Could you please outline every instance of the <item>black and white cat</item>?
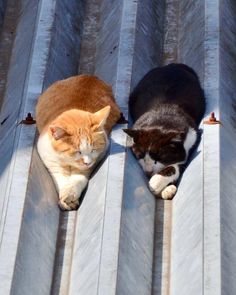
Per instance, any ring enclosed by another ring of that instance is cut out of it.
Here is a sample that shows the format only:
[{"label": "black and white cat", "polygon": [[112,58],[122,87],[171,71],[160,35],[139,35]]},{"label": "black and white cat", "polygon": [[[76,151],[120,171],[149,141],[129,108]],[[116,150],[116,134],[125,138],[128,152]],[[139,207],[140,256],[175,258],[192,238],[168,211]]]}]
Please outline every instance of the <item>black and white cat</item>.
[{"label": "black and white cat", "polygon": [[146,174],[150,177],[149,184],[149,188],[155,195],[159,195],[164,199],[172,199],[177,190],[175,185],[180,175],[180,169],[187,161],[190,151],[194,146],[198,138],[198,126],[205,112],[205,97],[198,78],[193,69],[183,64],[169,64],[167,66],[156,68],[147,73],[134,89],[129,98],[129,110],[134,123],[133,127],[124,130],[133,140],[132,150]]}]

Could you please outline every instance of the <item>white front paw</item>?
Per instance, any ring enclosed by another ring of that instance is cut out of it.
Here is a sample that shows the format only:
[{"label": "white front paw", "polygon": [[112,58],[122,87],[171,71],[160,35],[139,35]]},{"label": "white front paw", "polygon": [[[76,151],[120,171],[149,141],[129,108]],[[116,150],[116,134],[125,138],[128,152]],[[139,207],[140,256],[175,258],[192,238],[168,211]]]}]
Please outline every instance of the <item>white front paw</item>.
[{"label": "white front paw", "polygon": [[81,192],[77,190],[75,186],[67,185],[69,186],[65,186],[60,192],[59,197],[59,205],[62,210],[74,210],[78,208],[79,203],[79,199]]},{"label": "white front paw", "polygon": [[175,185],[170,185],[166,187],[161,193],[161,197],[166,200],[168,200],[169,198],[169,200],[173,198],[176,193],[177,189]]},{"label": "white front paw", "polygon": [[164,187],[163,186],[163,176],[158,174],[156,174],[152,176],[149,182],[149,188],[153,194],[158,195],[160,194]]}]

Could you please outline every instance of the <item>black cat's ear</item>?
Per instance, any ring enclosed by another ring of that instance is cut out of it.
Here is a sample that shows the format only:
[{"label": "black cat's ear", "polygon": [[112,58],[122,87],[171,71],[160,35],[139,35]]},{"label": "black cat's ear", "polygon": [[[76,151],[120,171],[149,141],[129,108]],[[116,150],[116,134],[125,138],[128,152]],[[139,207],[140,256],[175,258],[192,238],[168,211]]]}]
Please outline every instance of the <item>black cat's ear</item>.
[{"label": "black cat's ear", "polygon": [[138,130],[128,129],[123,129],[124,132],[129,135],[127,142],[127,147],[130,147],[131,148],[134,144],[137,137],[138,132],[136,131]]},{"label": "black cat's ear", "polygon": [[135,138],[137,136],[138,132],[137,130],[131,129],[123,129],[124,132],[128,134],[131,138]]}]

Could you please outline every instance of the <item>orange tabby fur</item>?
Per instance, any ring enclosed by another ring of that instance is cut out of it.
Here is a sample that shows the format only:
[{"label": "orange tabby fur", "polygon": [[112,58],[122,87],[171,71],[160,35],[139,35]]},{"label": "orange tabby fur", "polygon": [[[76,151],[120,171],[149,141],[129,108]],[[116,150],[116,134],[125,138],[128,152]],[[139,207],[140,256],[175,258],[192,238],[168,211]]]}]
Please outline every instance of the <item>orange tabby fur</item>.
[{"label": "orange tabby fur", "polygon": [[58,116],[65,111],[72,109],[78,109],[93,113],[98,111],[107,105],[111,105],[111,111],[105,126],[105,130],[110,133],[113,126],[119,120],[121,113],[114,99],[111,86],[94,76],[80,75],[56,82],[52,85],[40,96],[36,110],[36,116],[37,126],[40,133]]},{"label": "orange tabby fur", "polygon": [[[63,140],[53,140],[53,136],[50,132],[50,136],[52,141],[52,145],[55,151],[59,152],[63,152],[69,156],[73,154],[76,150],[78,150],[81,143],[81,138],[86,138],[89,144],[90,144],[97,150],[103,150],[106,146],[106,141],[104,136],[99,133],[100,129],[98,126],[99,122],[96,122],[91,114],[87,112],[81,112],[83,111],[73,109],[63,114],[68,114],[67,116],[63,115],[60,116],[51,123],[60,127],[67,131],[68,135],[67,137],[66,133],[63,137]],[[78,128],[79,125],[82,128]]]},{"label": "orange tabby fur", "polygon": [[65,80],[59,81],[50,86],[40,97],[36,109],[36,120],[38,129],[40,133],[37,145],[38,151],[42,160],[48,169],[52,176],[59,194],[59,205],[64,210],[68,210],[77,209],[79,202],[79,198],[82,192],[87,185],[89,176],[94,166],[105,154],[108,144],[107,136],[114,125],[120,118],[120,111],[114,100],[111,87],[96,77],[92,76],[81,75],[69,78]]}]

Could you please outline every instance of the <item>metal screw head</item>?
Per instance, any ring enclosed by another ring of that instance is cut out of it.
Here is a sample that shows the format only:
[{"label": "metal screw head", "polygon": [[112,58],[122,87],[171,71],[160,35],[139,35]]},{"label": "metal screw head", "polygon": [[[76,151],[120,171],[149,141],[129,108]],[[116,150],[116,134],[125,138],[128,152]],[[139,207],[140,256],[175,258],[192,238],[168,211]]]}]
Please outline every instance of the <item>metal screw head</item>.
[{"label": "metal screw head", "polygon": [[36,123],[36,119],[35,121],[34,119],[31,114],[32,113],[28,113],[25,119],[22,120],[19,124],[31,125]]},{"label": "metal screw head", "polygon": [[210,117],[202,123],[209,125],[221,124],[221,122],[220,121],[216,119],[215,114],[214,112],[211,112]]}]

